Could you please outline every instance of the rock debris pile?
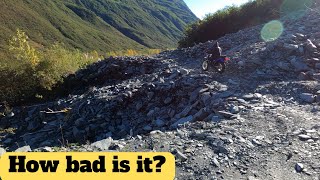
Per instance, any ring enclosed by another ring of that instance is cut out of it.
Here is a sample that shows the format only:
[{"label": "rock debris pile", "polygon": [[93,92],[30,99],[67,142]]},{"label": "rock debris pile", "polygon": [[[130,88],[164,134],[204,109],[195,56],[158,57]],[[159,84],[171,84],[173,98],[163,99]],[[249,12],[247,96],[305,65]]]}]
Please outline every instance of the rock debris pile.
[{"label": "rock debris pile", "polygon": [[15,107],[0,119],[0,154],[6,151],[132,151],[170,151],[176,156],[177,172],[176,179],[319,179],[320,167],[319,139],[320,135],[320,59],[320,40],[318,11],[310,11],[299,20],[285,19],[281,20],[285,28],[280,38],[266,43],[260,37],[261,26],[245,29],[236,33],[227,35],[219,39],[225,54],[231,57],[225,73],[221,75],[214,72],[202,72],[201,65],[206,49],[214,45],[214,40],[188,48],[162,52],[158,55],[147,57],[123,57],[109,58],[93,64],[69,77],[64,84],[64,88],[74,90],[69,96],[46,103],[29,106]]}]

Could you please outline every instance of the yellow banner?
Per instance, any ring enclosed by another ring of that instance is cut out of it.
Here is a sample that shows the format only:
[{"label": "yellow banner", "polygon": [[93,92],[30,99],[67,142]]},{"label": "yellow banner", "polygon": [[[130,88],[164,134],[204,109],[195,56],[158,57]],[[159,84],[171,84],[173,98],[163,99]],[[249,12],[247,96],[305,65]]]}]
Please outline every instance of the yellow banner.
[{"label": "yellow banner", "polygon": [[3,180],[16,180],[20,179],[45,180],[75,179],[80,180],[103,180],[108,179],[113,180],[125,180],[130,179],[145,180],[173,180],[175,176],[175,158],[171,153],[155,152],[78,152],[64,152],[50,153],[46,152],[42,153],[30,152],[32,153],[6,153],[1,156],[0,163],[0,175]]}]

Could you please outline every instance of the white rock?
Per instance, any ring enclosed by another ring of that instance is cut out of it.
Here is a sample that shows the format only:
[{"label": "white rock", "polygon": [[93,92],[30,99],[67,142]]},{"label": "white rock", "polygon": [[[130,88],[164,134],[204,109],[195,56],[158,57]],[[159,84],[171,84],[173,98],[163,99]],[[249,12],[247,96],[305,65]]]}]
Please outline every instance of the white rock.
[{"label": "white rock", "polygon": [[175,149],[173,153],[175,154],[176,158],[182,160],[182,161],[186,161],[188,159],[186,155],[185,155],[181,152],[179,150]]},{"label": "white rock", "polygon": [[295,170],[299,173],[303,171],[304,167],[305,166],[301,163],[297,163],[295,166]]},{"label": "white rock", "polygon": [[306,130],[307,133],[314,133],[318,132],[314,129],[309,129],[311,130]]},{"label": "white rock", "polygon": [[42,150],[42,151],[47,152],[53,152],[55,150],[53,148],[46,146],[47,147],[43,147]]},{"label": "white rock", "polygon": [[32,151],[30,146],[23,146],[23,147],[16,149],[15,152],[31,152]]},{"label": "white rock", "polygon": [[306,49],[309,51],[315,51],[317,48],[314,44],[310,39],[307,39]]},{"label": "white rock", "polygon": [[307,135],[303,134],[298,135],[299,138],[304,141],[311,139],[311,137]]},{"label": "white rock", "polygon": [[0,156],[2,156],[5,152],[6,154],[6,150],[2,148],[0,148]]},{"label": "white rock", "polygon": [[108,150],[113,140],[110,136],[109,138],[98,141],[95,142],[91,144],[92,147],[99,148],[101,150]]},{"label": "white rock", "polygon": [[220,164],[216,157],[214,157],[212,163],[213,161],[214,166],[219,167],[220,167]]},{"label": "white rock", "polygon": [[256,139],[254,139],[253,138],[252,143],[258,146],[261,146],[263,144],[261,142]]}]

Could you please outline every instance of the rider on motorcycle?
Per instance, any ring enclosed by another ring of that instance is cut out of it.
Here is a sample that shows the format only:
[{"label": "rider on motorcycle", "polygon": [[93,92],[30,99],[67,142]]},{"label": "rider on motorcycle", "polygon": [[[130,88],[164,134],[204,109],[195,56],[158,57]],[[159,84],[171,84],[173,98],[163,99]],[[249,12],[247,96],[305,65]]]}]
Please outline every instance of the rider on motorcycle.
[{"label": "rider on motorcycle", "polygon": [[206,51],[207,54],[208,52],[208,56],[205,57],[206,60],[202,62],[202,68],[205,72],[206,71],[210,68],[208,67],[215,67],[215,68],[219,73],[223,73],[225,70],[226,65],[226,61],[230,60],[231,59],[224,55],[222,55],[222,51],[221,47],[220,47],[218,42],[216,42],[214,46]]},{"label": "rider on motorcycle", "polygon": [[212,59],[216,59],[222,56],[222,50],[220,46],[219,47],[219,42],[217,41],[213,48],[211,48],[206,52],[209,54],[210,54]]}]

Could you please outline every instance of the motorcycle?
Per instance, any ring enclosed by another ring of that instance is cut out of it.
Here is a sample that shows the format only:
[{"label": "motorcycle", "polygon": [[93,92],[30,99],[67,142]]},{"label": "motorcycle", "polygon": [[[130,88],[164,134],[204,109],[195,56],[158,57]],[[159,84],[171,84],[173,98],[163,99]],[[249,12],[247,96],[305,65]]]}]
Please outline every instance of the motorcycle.
[{"label": "motorcycle", "polygon": [[225,71],[226,66],[226,62],[230,60],[230,58],[226,56],[220,56],[219,58],[213,59],[211,54],[210,54],[206,56],[204,62],[202,64],[202,69],[205,71],[207,71],[213,67],[215,68],[217,72],[222,73]]}]

